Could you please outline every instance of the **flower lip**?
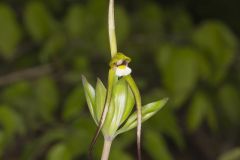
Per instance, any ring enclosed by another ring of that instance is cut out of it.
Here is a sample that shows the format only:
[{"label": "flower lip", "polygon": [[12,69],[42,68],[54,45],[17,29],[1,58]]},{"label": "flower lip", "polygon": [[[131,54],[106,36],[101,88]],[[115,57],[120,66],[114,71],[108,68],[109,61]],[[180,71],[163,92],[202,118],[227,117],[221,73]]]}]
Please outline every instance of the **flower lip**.
[{"label": "flower lip", "polygon": [[116,67],[116,74],[118,77],[125,76],[129,75],[132,71],[131,68],[128,67],[128,65],[120,65]]}]

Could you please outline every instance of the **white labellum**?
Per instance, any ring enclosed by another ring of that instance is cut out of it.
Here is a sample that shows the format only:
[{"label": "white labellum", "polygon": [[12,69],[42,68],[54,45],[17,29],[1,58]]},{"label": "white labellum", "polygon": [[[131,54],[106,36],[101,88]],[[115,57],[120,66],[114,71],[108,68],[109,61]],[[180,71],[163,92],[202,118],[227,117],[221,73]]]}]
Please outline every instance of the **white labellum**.
[{"label": "white labellum", "polygon": [[129,66],[123,65],[119,65],[121,66],[117,66],[116,69],[116,74],[118,77],[125,76],[129,75],[132,71],[131,68],[127,67]]}]

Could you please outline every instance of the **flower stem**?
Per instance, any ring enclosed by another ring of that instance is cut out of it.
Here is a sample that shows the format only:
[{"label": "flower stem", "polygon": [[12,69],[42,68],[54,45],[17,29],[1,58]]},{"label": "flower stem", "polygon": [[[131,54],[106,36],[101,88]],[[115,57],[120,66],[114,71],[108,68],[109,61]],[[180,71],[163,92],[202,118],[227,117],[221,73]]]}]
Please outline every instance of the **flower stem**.
[{"label": "flower stem", "polygon": [[115,27],[114,12],[114,0],[110,0],[109,2],[109,6],[108,21],[108,25],[109,39],[110,43],[111,57],[113,57],[117,52],[117,44],[116,40]]},{"label": "flower stem", "polygon": [[104,148],[103,148],[101,160],[108,160],[109,155],[111,147],[112,141],[112,140],[105,138],[104,141]]}]

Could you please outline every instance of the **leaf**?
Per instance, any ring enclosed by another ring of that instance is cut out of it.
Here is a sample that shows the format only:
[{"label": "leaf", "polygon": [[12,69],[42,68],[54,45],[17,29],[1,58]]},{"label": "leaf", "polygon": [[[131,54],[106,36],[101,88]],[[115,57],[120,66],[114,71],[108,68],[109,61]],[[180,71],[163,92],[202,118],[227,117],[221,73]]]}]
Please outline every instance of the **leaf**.
[{"label": "leaf", "polygon": [[3,131],[0,130],[0,156],[1,158],[4,152],[5,144],[6,139]]},{"label": "leaf", "polygon": [[[212,105],[208,98],[204,92],[199,91],[194,97],[187,113],[187,126],[190,132],[193,132],[197,130],[203,122],[208,115],[208,111],[211,111],[212,107]],[[212,118],[214,118],[213,116]]]},{"label": "leaf", "polygon": [[[73,157],[78,157],[85,154],[88,151],[89,147],[90,142],[91,144],[92,136],[88,136],[90,135],[94,132],[96,128],[94,123],[93,122],[89,117],[84,117],[84,116],[74,121],[73,125],[66,131],[68,131],[64,139],[64,143],[65,143],[70,153]],[[101,149],[101,147],[99,144],[99,149]],[[95,146],[96,150],[98,146]],[[97,143],[96,145],[98,145]]]},{"label": "leaf", "polygon": [[197,56],[195,55],[199,54],[197,51],[190,47],[177,47],[170,45],[166,45],[166,46],[162,48],[159,50],[159,54],[157,60],[159,68],[163,76],[163,81],[164,85],[168,90],[171,96],[172,102],[173,103],[175,107],[181,106],[181,105],[186,99],[193,89],[197,81],[199,73],[198,72],[198,67]]},{"label": "leaf", "polygon": [[89,110],[96,124],[98,124],[97,117],[97,115],[95,115],[95,92],[94,88],[90,85],[84,76],[82,76],[82,80],[84,88],[85,95],[87,102]]},{"label": "leaf", "polygon": [[61,141],[66,135],[66,128],[54,128],[49,130],[39,137],[35,138],[31,141],[25,144],[24,149],[22,154],[21,159],[37,159],[38,156],[43,154],[43,148],[46,148],[55,142]]},{"label": "leaf", "polygon": [[2,22],[0,26],[0,53],[4,58],[9,59],[13,57],[17,46],[21,40],[22,36],[22,33],[19,25],[16,18],[15,14],[12,9],[8,6],[4,4],[0,3],[0,22]]},{"label": "leaf", "polygon": [[64,20],[65,25],[68,32],[70,36],[74,38],[76,37],[80,37],[84,32],[85,20],[85,15],[84,17],[85,11],[83,7],[84,6],[73,4],[75,5],[70,6],[66,16]]},{"label": "leaf", "polygon": [[123,150],[135,142],[135,136],[136,132],[132,130],[132,131],[127,132],[126,134],[122,135],[115,139],[114,138],[114,143],[113,148],[116,147],[120,148],[118,149],[123,149]]},{"label": "leaf", "polygon": [[116,36],[118,37],[117,40],[118,38],[118,43],[119,45],[123,44],[126,40],[130,32],[130,24],[126,11],[124,10],[125,9],[119,6],[116,6],[115,11],[115,18],[116,18],[115,20],[117,28],[116,29]]},{"label": "leaf", "polygon": [[230,84],[224,84],[220,89],[218,93],[218,101],[221,111],[225,118],[224,117],[224,121],[225,125],[229,126],[229,122],[234,125],[239,126],[240,114],[240,108],[239,110],[240,102],[240,97],[238,89],[234,85]]},{"label": "leaf", "polygon": [[20,81],[7,86],[2,90],[0,98],[3,103],[10,106],[18,111],[19,114],[21,114],[25,124],[31,129],[36,128],[42,123],[39,119],[42,113],[41,114],[41,109],[36,101],[35,91],[33,86],[30,82],[26,81]]},{"label": "leaf", "polygon": [[122,159],[127,160],[133,160],[133,159],[129,153],[127,153],[127,152],[115,147],[116,148],[112,148],[109,159],[116,160],[124,160]]},{"label": "leaf", "polygon": [[170,26],[169,27],[173,33],[171,34],[175,34],[174,36],[178,37],[179,33],[180,34],[179,38],[183,37],[185,38],[192,34],[191,33],[193,25],[191,17],[184,9],[180,8],[176,8],[176,9],[169,11],[168,15],[167,16],[167,20],[169,20]]},{"label": "leaf", "polygon": [[229,28],[222,23],[217,21],[206,21],[194,32],[193,37],[193,41],[200,49],[204,54],[206,59],[208,59],[208,60],[211,65],[211,77],[209,77],[208,81],[213,84],[216,84],[222,81],[225,76],[230,65],[233,61],[234,60],[234,56],[237,50],[237,41],[235,36],[229,29]]},{"label": "leaf", "polygon": [[143,145],[144,149],[148,152],[148,156],[149,154],[153,160],[173,160],[173,157],[172,157],[170,152],[167,147],[167,144],[164,139],[161,135],[156,133],[156,132],[151,131],[147,130],[149,131],[145,131],[145,136],[143,140]]},{"label": "leaf", "polygon": [[66,146],[68,149],[70,154],[74,156],[77,156],[82,155],[87,152],[89,145],[91,142],[91,136],[88,136],[93,132],[88,132],[87,130],[82,127],[77,130],[72,130],[71,133],[68,134],[65,140]]},{"label": "leaf", "polygon": [[176,116],[172,106],[171,107],[171,103],[168,104],[168,105],[161,110],[162,111],[158,113],[157,116],[152,117],[149,121],[147,126],[145,127],[152,128],[153,128],[164,135],[165,135],[171,139],[177,145],[179,149],[183,150],[186,144],[185,145],[183,134],[181,130],[181,128],[178,123],[178,120]]},{"label": "leaf", "polygon": [[66,145],[62,143],[61,143],[54,145],[50,150],[47,157],[47,160],[70,160],[72,159],[68,149]]},{"label": "leaf", "polygon": [[[142,107],[142,122],[146,121],[147,120],[155,114],[165,105],[168,100],[169,99],[165,98],[164,99],[154,102],[148,104]],[[125,124],[124,123],[123,127],[118,130],[116,134],[117,135],[127,131],[137,126],[137,115],[136,110],[127,120]]]},{"label": "leaf", "polygon": [[0,96],[2,101],[14,107],[16,107],[20,110],[25,110],[23,109],[28,108],[29,104],[29,97],[31,98],[32,93],[32,89],[30,83],[29,83],[25,81],[21,81],[19,82],[18,82],[8,86],[2,91],[1,96]]},{"label": "leaf", "polygon": [[107,95],[107,91],[104,85],[103,84],[100,79],[97,79],[96,90],[96,95],[95,102],[96,108],[95,113],[97,117],[98,122],[99,122],[102,114],[105,103],[106,95]]},{"label": "leaf", "polygon": [[24,22],[29,33],[34,40],[38,42],[41,42],[50,35],[52,31],[56,30],[56,26],[54,21],[52,17],[48,11],[46,7],[43,3],[38,1],[34,1],[34,2],[28,2],[24,12]]},{"label": "leaf", "polygon": [[66,37],[62,34],[64,33],[57,32],[59,33],[56,33],[49,38],[46,42],[42,48],[40,52],[40,60],[43,62],[47,62],[57,54],[59,55],[59,53],[63,52],[65,45],[66,41]]},{"label": "leaf", "polygon": [[[137,20],[137,26],[136,30],[142,30],[146,32],[157,33],[161,33],[162,27],[163,29],[164,19],[163,12],[161,8],[156,3],[150,2],[145,4],[144,7],[139,10],[137,15],[134,15],[139,18],[135,19],[136,22]],[[144,23],[140,20],[144,19],[145,20]]]},{"label": "leaf", "polygon": [[80,117],[80,113],[82,110],[85,103],[84,90],[82,85],[79,85],[73,89],[67,97],[64,104],[64,108],[62,113],[64,120],[68,121],[73,119],[77,117]]},{"label": "leaf", "polygon": [[218,159],[219,160],[239,160],[240,158],[240,147],[235,147],[237,148],[234,148],[221,154]]},{"label": "leaf", "polygon": [[5,138],[8,140],[10,140],[15,137],[12,137],[17,134],[24,134],[25,132],[25,127],[23,122],[20,116],[13,110],[8,106],[2,105],[0,105],[0,123],[3,128],[3,130],[6,136]]},{"label": "leaf", "polygon": [[56,85],[54,80],[50,77],[44,77],[38,80],[37,79],[34,89],[37,103],[36,105],[41,108],[39,108],[41,113],[41,116],[46,120],[53,120],[53,114],[56,110],[59,99],[58,89]]}]

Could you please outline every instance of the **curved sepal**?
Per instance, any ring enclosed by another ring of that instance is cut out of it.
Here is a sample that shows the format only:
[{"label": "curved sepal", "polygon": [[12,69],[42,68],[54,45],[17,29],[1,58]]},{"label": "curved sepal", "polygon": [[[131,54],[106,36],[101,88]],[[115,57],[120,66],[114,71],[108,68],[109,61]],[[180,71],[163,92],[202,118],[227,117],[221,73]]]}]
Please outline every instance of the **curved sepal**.
[{"label": "curved sepal", "polygon": [[90,83],[89,84],[87,80],[84,75],[83,77],[82,75],[82,81],[84,89],[85,95],[87,102],[89,110],[96,124],[98,124],[97,117],[95,113],[95,90]]},{"label": "curved sepal", "polygon": [[128,85],[127,98],[128,96],[127,100],[125,110],[121,120],[121,124],[128,118],[131,113],[135,103],[134,95],[133,95],[132,91]]},{"label": "curved sepal", "polygon": [[97,79],[96,89],[96,93],[95,104],[96,105],[95,110],[96,117],[98,122],[99,122],[102,114],[105,103],[105,102],[107,91],[105,87],[100,79]]},{"label": "curved sepal", "polygon": [[125,110],[126,104],[128,98],[127,94],[128,90],[128,87],[126,82],[124,79],[120,79],[113,87],[113,92],[111,101],[111,105],[109,107],[108,115],[107,115],[105,123],[103,127],[104,136],[105,135],[111,136],[114,135],[116,131],[120,125],[121,120]]},{"label": "curved sepal", "polygon": [[[155,114],[165,105],[168,100],[168,98],[164,98],[164,99],[154,102],[148,104],[142,107],[142,122],[146,121],[147,120]],[[128,119],[127,121],[122,128],[121,128],[117,131],[115,136],[117,136],[119,134],[123,133],[132,129],[136,127],[137,125],[137,115],[136,110]]]}]

